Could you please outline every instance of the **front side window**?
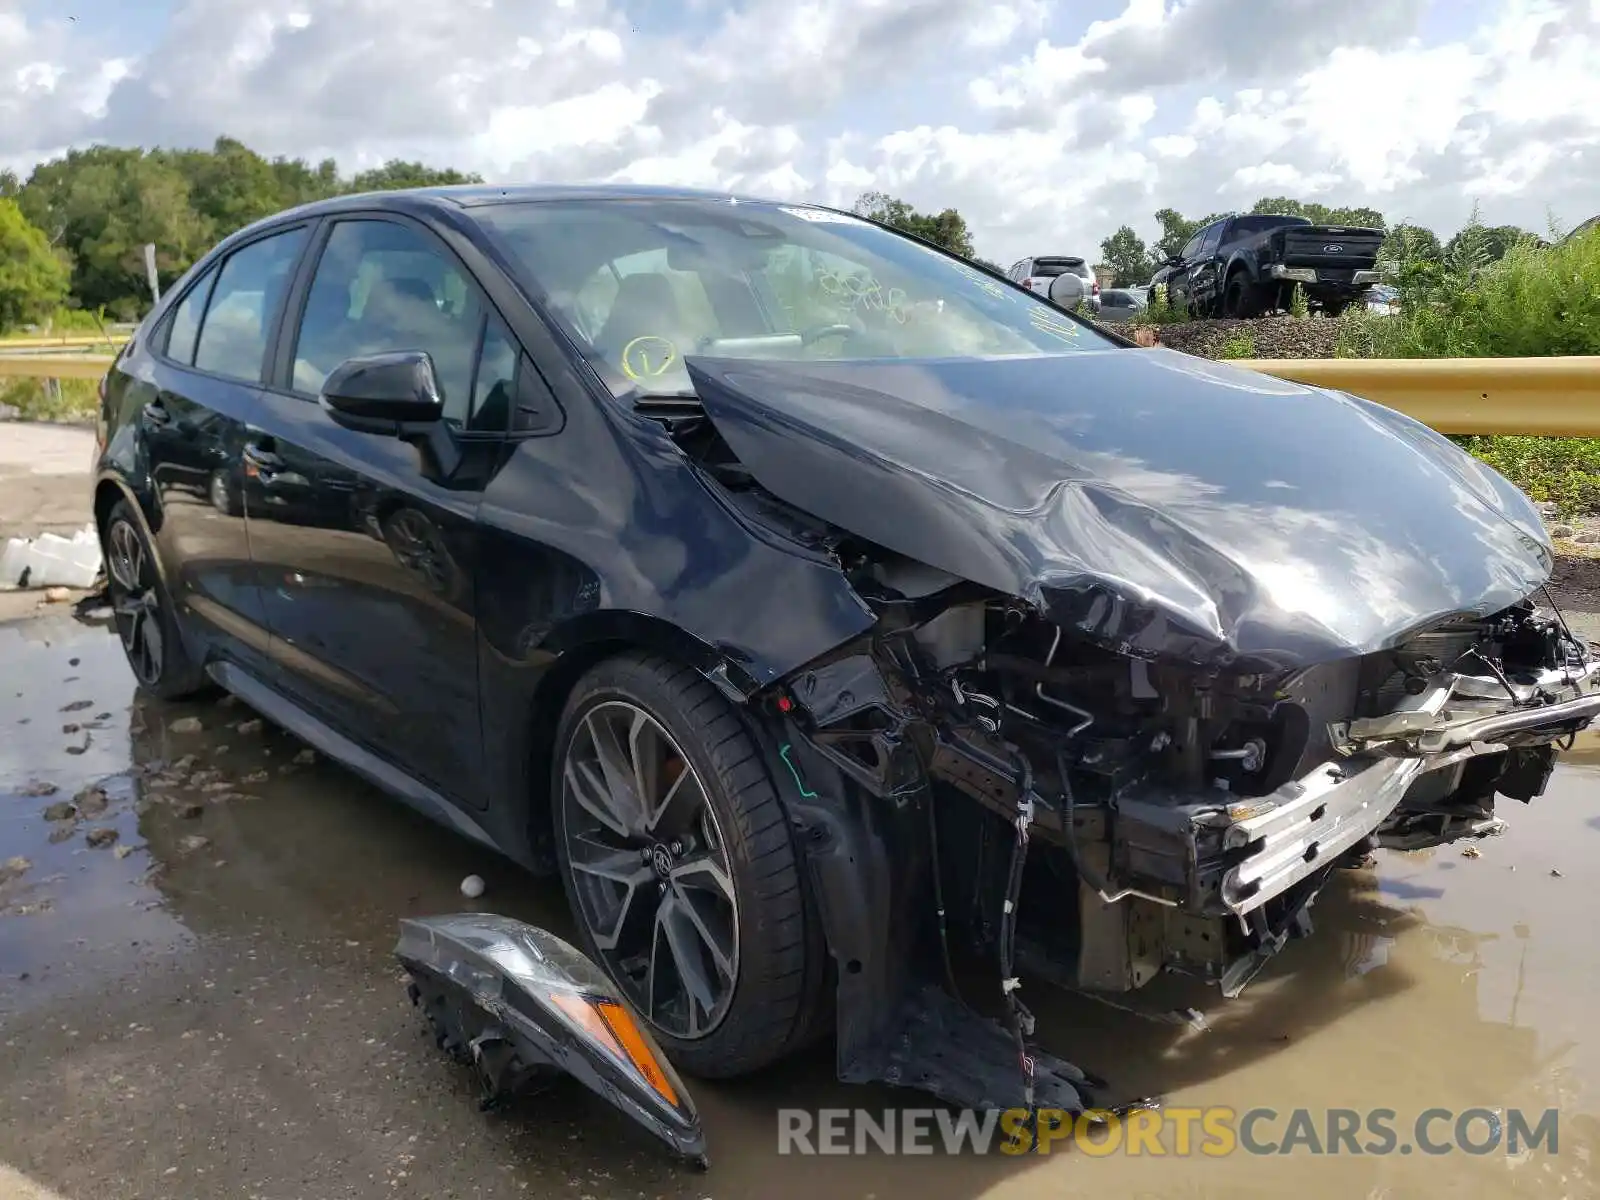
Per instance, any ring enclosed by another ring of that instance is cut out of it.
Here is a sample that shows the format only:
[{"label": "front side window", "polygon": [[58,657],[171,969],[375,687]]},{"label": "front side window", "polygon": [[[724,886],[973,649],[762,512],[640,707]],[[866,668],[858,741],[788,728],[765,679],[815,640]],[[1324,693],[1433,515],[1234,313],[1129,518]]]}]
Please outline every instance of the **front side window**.
[{"label": "front side window", "polygon": [[908,359],[1065,354],[1111,347],[1112,343],[1043,301],[1005,285],[980,270],[864,220],[815,208],[696,199],[523,202],[484,206],[472,213],[503,246],[533,293],[544,295],[564,329],[616,394],[683,394],[691,389],[683,358],[693,355],[802,360]]},{"label": "front side window", "polygon": [[315,395],[331,372],[347,359],[410,350],[429,354],[444,404],[444,419],[459,428],[470,424],[474,401],[473,371],[485,311],[477,292],[455,261],[426,234],[398,222],[356,219],[335,224],[316,267],[296,339],[293,366],[293,387]]},{"label": "front side window", "polygon": [[255,241],[227,257],[212,291],[195,347],[193,366],[203,371],[252,383],[260,381],[271,327],[305,239],[305,226]]}]

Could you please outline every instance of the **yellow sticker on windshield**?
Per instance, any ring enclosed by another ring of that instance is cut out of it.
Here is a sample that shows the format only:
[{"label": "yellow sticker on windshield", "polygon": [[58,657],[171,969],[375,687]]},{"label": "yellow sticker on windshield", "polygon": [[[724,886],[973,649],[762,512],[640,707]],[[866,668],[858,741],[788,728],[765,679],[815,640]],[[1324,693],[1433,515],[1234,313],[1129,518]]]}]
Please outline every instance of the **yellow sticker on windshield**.
[{"label": "yellow sticker on windshield", "polygon": [[668,339],[651,335],[634,338],[624,349],[621,358],[621,368],[628,377],[636,382],[657,378],[665,374],[678,360],[677,346]]}]

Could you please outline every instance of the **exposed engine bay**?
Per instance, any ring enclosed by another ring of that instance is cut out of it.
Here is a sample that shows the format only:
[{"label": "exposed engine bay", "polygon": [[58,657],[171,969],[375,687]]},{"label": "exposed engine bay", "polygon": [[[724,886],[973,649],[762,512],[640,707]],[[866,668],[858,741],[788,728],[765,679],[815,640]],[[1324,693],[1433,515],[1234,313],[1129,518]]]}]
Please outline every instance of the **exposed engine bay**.
[{"label": "exposed engine bay", "polygon": [[[973,932],[998,931],[1006,900],[993,875],[1004,863],[1006,827],[1024,812],[1033,838],[1016,917],[1022,958],[1072,987],[1115,992],[1137,989],[1163,969],[1199,974],[1235,995],[1296,928],[1331,870],[1378,847],[1412,849],[1498,833],[1497,795],[1527,802],[1543,793],[1559,747],[1600,712],[1600,677],[1588,651],[1558,619],[1526,602],[1486,618],[1452,620],[1416,633],[1391,650],[1273,675],[1235,674],[1132,658],[1074,640],[1015,600],[965,596],[965,587],[907,562],[864,561],[853,578],[885,618],[870,650],[821,665],[795,681],[794,694],[812,722],[811,741],[883,794],[895,791],[895,748],[915,744],[947,832],[940,867],[965,887],[949,911],[967,904]],[[1001,820],[983,821],[953,803],[962,795]]]}]

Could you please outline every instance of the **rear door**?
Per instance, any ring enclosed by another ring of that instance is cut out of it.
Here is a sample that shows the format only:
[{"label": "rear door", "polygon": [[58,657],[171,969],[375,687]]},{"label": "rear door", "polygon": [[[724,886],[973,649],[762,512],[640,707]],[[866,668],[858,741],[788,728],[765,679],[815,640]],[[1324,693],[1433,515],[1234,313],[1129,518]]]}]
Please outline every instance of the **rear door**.
[{"label": "rear door", "polygon": [[176,584],[174,602],[200,619],[199,629],[225,654],[259,663],[267,645],[265,610],[252,566],[242,504],[244,430],[261,405],[261,384],[274,323],[298,260],[308,241],[309,227],[303,224],[271,231],[235,249],[192,282],[151,338],[148,377],[141,382],[140,434],[146,450],[148,477],[158,503],[153,531],[170,579]]},{"label": "rear door", "polygon": [[[424,226],[399,217],[373,214],[328,220],[292,298],[263,409],[245,450],[260,463],[285,503],[250,507],[250,531],[281,685],[339,730],[462,804],[481,806],[484,798],[476,648],[477,514],[484,486],[503,456],[517,352],[513,340],[464,267]],[[348,358],[401,350],[429,353],[443,394],[450,447],[448,462],[392,436],[355,432],[336,424],[316,398],[326,374]]]}]

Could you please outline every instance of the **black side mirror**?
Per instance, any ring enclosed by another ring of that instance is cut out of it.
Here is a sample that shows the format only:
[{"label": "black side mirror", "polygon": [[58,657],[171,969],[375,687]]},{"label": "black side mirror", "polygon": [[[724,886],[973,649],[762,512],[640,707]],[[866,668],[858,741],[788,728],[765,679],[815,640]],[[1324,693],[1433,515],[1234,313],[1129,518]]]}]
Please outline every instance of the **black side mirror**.
[{"label": "black side mirror", "polygon": [[402,433],[403,427],[440,421],[444,408],[430,356],[422,351],[400,351],[347,359],[332,371],[321,386],[320,400],[340,424],[367,432]]}]

